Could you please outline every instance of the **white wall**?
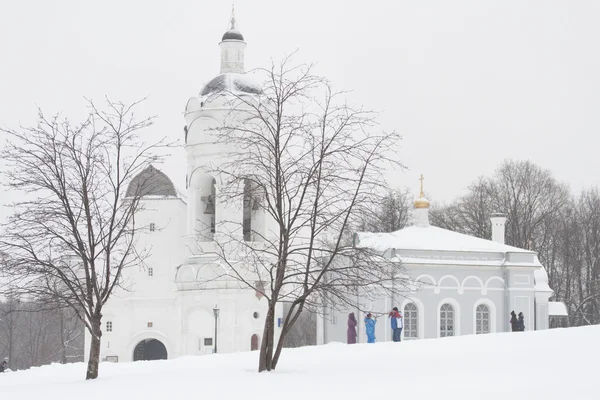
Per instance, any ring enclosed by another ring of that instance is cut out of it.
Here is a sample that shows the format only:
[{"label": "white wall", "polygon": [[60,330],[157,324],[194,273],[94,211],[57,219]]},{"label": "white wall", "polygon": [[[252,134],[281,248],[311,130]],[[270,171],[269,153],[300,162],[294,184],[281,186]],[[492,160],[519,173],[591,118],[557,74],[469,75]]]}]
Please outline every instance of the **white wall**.
[{"label": "white wall", "polygon": [[[487,305],[491,313],[490,332],[504,332],[508,330],[509,313],[514,306],[524,313],[526,321],[526,329],[533,330],[533,268],[526,267],[515,270],[510,279],[516,278],[517,286],[509,290],[508,300],[509,308],[505,309],[504,271],[500,267],[428,266],[404,265],[411,278],[432,284],[421,286],[420,290],[411,293],[407,291],[403,297],[394,299],[383,299],[366,306],[376,313],[385,313],[378,321],[376,331],[377,341],[391,341],[391,326],[386,314],[395,306],[404,312],[404,305],[413,300],[419,310],[419,338],[439,338],[439,310],[442,304],[446,302],[453,305],[455,314],[455,334],[460,335],[476,333],[476,309],[479,304]],[[345,309],[334,313],[335,318],[330,315],[319,325],[318,334],[322,337],[325,330],[327,337],[321,340],[327,342],[346,342],[347,316],[349,312],[354,311],[359,321],[359,340],[366,343],[363,320],[365,315],[354,310]],[[528,283],[526,276],[530,276],[530,283]]]}]

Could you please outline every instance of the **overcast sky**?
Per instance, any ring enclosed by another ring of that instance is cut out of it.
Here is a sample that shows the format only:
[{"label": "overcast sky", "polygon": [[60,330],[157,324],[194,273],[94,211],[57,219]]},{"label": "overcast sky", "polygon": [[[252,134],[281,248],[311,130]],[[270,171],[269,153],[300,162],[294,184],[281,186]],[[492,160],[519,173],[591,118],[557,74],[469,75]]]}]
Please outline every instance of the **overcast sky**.
[{"label": "overcast sky", "polygon": [[[246,51],[246,69],[265,65],[298,48],[297,62],[318,62],[317,72],[331,79],[337,87],[352,90],[351,101],[382,111],[381,122],[384,128],[398,130],[404,137],[398,156],[409,170],[391,175],[390,182],[395,187],[409,186],[418,192],[418,174],[424,173],[427,193],[436,201],[449,201],[464,192],[465,187],[480,175],[490,175],[503,159],[530,160],[546,168],[577,191],[590,185],[600,185],[599,129],[600,125],[600,1],[445,0],[331,1],[236,0],[235,5],[238,25],[248,44]],[[153,137],[183,138],[183,106],[219,71],[220,55],[218,43],[228,24],[232,3],[223,1],[181,0],[157,1],[142,0],[62,1],[0,1],[0,125],[12,127],[34,124],[38,105],[48,114],[60,111],[75,118],[83,117],[84,97],[100,100],[106,95],[116,100],[131,101],[150,95],[143,111],[160,119],[146,134]],[[162,167],[179,187],[184,187],[185,167],[184,151],[180,148]],[[6,204],[10,196],[0,187],[1,201]]]}]

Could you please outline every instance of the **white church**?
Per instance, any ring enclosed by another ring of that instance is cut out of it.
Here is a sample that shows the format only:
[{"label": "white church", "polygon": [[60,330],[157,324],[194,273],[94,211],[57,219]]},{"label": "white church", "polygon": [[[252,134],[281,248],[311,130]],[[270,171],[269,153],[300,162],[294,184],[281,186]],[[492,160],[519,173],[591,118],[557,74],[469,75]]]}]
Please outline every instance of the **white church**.
[{"label": "white church", "polygon": [[[143,208],[135,222],[148,228],[138,237],[138,246],[153,249],[144,264],[124,271],[123,277],[128,290],[118,289],[103,309],[101,360],[117,362],[174,358],[179,356],[256,350],[260,346],[267,305],[261,294],[225,279],[208,288],[199,283],[219,266],[214,251],[235,228],[227,224],[240,225],[240,240],[253,241],[270,231],[270,222],[264,212],[243,199],[237,204],[219,201],[220,177],[208,173],[228,150],[206,139],[212,129],[222,126],[232,113],[231,101],[234,97],[256,102],[261,89],[245,76],[244,62],[245,42],[232,14],[231,27],[221,38],[221,72],[203,87],[198,96],[188,100],[185,110],[185,149],[187,157],[186,193],[181,193],[164,173],[151,166],[132,181],[128,193],[143,185]],[[401,298],[386,298],[366,305],[375,313],[385,313],[397,305],[405,316],[404,338],[416,339],[507,331],[509,311],[524,312],[527,330],[548,328],[549,298],[552,294],[545,271],[534,252],[504,245],[504,217],[494,216],[492,241],[471,237],[428,225],[428,202],[422,195],[415,203],[415,225],[393,233],[357,233],[356,245],[376,248],[389,258],[402,264],[417,284]],[[361,315],[357,310],[334,311],[330,309],[317,323],[318,345],[334,341],[345,342],[347,313],[354,311],[359,317],[359,341],[366,342]],[[377,341],[392,340],[387,320],[377,323]],[[280,306],[275,317],[276,341],[283,312]],[[88,358],[90,339],[86,337],[87,348],[85,354]]]},{"label": "white church", "polygon": [[[424,196],[421,176],[421,193],[414,203],[414,225],[391,233],[355,233],[355,246],[373,249],[391,261],[401,263],[410,286],[394,292],[396,296],[375,301],[359,301],[362,310],[366,309],[381,317],[376,325],[376,341],[391,341],[392,334],[387,314],[394,307],[398,307],[404,319],[403,339],[420,339],[511,331],[510,311],[523,312],[526,330],[548,329],[550,315],[556,311],[562,313],[562,303],[548,302],[553,293],[548,284],[548,277],[535,252],[506,245],[504,241],[506,217],[499,214],[491,216],[492,238],[487,240],[432,226],[429,222],[429,202]],[[354,312],[357,317],[358,342],[367,342],[364,325],[364,312],[348,309],[341,311],[332,305],[325,305],[323,316],[318,321],[317,344],[346,341],[348,313]]]},{"label": "white church", "polygon": [[[185,355],[198,355],[217,352],[232,352],[256,350],[260,346],[267,308],[266,302],[261,293],[242,287],[236,282],[223,279],[212,282],[210,287],[203,285],[219,267],[215,249],[226,240],[225,232],[234,232],[238,223],[240,239],[252,241],[255,232],[264,232],[269,228],[263,211],[240,199],[239,204],[229,201],[225,204],[219,201],[220,177],[208,173],[228,150],[208,137],[212,129],[222,125],[226,117],[232,118],[232,97],[255,101],[260,88],[244,75],[244,51],[246,44],[242,35],[236,28],[233,14],[231,28],[221,38],[221,73],[205,84],[198,97],[189,98],[185,110],[185,148],[187,156],[186,193],[181,193],[164,173],[151,166],[132,179],[127,196],[132,194],[141,186],[143,208],[136,217],[136,224],[148,228],[139,236],[137,246],[142,249],[151,249],[151,253],[142,266],[125,270],[122,275],[127,290],[117,290],[105,306],[102,322],[101,360],[117,362],[173,358]],[[276,325],[282,313],[282,307],[276,316]],[[276,326],[275,339],[280,335]],[[85,353],[88,358],[89,346]]]}]

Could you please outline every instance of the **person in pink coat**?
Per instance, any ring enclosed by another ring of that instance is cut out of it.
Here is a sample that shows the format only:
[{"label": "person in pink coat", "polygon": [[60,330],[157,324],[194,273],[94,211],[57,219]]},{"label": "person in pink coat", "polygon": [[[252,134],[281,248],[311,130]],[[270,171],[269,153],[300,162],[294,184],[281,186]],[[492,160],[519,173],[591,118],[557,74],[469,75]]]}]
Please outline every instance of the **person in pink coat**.
[{"label": "person in pink coat", "polygon": [[357,340],[357,333],[356,331],[357,321],[355,317],[354,313],[350,313],[348,317],[347,339],[347,343],[350,344],[355,344]]}]

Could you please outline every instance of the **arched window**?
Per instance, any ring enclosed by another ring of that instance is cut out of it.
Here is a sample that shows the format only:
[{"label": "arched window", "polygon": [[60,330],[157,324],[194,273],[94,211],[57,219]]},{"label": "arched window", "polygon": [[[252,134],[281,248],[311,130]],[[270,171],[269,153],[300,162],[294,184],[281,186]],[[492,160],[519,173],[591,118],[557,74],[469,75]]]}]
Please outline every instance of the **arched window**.
[{"label": "arched window", "polygon": [[257,334],[253,334],[251,337],[251,351],[254,351],[259,349],[259,339]]},{"label": "arched window", "polygon": [[440,337],[445,337],[454,336],[455,328],[455,314],[454,309],[452,305],[446,303],[441,306],[440,311]]},{"label": "arched window", "polygon": [[410,339],[419,337],[418,330],[418,310],[417,306],[413,303],[407,303],[404,308],[404,338]]},{"label": "arched window", "polygon": [[485,334],[490,333],[490,311],[488,306],[483,304],[479,304],[476,309],[476,334]]},{"label": "arched window", "polygon": [[252,241],[252,206],[251,202],[252,200],[251,185],[251,181],[248,179],[244,179],[243,202],[243,236],[245,241]]},{"label": "arched window", "polygon": [[216,181],[213,177],[211,184],[211,193],[210,200],[208,201],[212,201],[213,212],[210,218],[210,231],[213,235],[214,234],[216,230]]}]

